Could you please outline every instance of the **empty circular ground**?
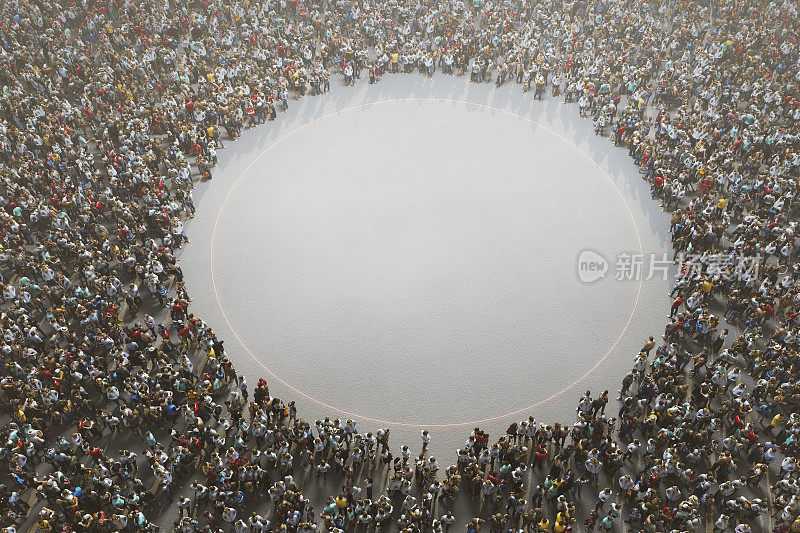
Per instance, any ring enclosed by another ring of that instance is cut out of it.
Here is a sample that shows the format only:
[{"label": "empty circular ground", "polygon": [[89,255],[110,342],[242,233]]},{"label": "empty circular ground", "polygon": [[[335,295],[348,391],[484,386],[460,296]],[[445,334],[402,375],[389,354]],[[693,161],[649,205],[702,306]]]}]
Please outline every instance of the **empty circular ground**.
[{"label": "empty circular ground", "polygon": [[557,135],[531,121],[486,106],[457,102],[402,100],[360,106],[324,117],[287,135],[264,152],[234,184],[219,214],[212,239],[212,279],[219,308],[249,356],[236,358],[239,371],[263,367],[306,397],[344,414],[375,421],[425,425],[471,423],[543,402],[581,377],[612,349],[630,322],[640,286],[606,279],[586,285],[577,277],[576,260],[588,248],[608,257],[641,251],[635,222],[619,191],[587,156]]}]

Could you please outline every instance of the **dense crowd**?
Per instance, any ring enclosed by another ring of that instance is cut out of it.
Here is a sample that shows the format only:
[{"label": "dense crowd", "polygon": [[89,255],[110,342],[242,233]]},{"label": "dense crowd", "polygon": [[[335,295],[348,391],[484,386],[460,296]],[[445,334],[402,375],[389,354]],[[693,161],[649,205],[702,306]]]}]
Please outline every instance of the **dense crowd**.
[{"label": "dense crowd", "polygon": [[[473,517],[461,516],[469,533],[617,529],[652,532],[698,530],[710,523],[714,530],[800,532],[800,484],[797,480],[800,386],[800,269],[796,249],[797,180],[800,175],[798,3],[722,0],[709,7],[690,1],[643,0],[501,1],[339,0],[36,2],[15,0],[3,3],[0,115],[0,252],[3,342],[0,348],[4,447],[0,456],[0,524],[6,532],[29,526],[42,531],[156,531],[166,518],[179,531],[288,532],[393,527],[406,531],[447,531],[454,523],[453,500],[474,500]],[[175,250],[188,241],[182,223],[194,215],[193,182],[210,178],[223,143],[287,110],[290,99],[327,93],[334,78],[350,85],[396,73],[432,76],[437,70],[475,82],[516,85],[536,99],[561,98],[617,146],[625,146],[671,219],[672,241],[680,271],[662,341],[646,340],[617,396],[587,392],[579,400],[574,425],[540,424],[532,416],[493,438],[476,427],[450,467],[428,455],[431,434],[422,431],[420,452],[390,447],[388,429],[359,433],[353,420],[304,421],[293,404],[273,397],[262,379],[251,391],[211,328],[193,314]],[[298,471],[341,480],[342,491],[322,503],[308,500],[294,481]]]}]

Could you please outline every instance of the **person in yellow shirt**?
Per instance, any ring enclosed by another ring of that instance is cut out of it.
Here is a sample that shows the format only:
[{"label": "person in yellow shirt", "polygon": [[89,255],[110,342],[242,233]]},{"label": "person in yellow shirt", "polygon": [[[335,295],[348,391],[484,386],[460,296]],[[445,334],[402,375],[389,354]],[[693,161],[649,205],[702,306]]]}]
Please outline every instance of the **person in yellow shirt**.
[{"label": "person in yellow shirt", "polygon": [[783,422],[783,416],[781,413],[777,413],[772,419],[770,423],[771,428],[778,429],[778,428]]},{"label": "person in yellow shirt", "polygon": [[337,497],[335,501],[338,510],[340,514],[344,513],[347,507],[347,498],[342,494]]}]

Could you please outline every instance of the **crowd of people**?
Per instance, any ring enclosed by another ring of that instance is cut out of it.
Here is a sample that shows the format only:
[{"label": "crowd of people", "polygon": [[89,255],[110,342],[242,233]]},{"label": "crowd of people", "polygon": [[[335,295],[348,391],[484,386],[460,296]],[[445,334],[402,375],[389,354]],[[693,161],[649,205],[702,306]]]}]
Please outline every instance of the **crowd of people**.
[{"label": "crowd of people", "polygon": [[[0,456],[0,526],[5,533],[31,527],[45,532],[156,531],[174,521],[174,531],[302,532],[392,528],[439,533],[453,526],[457,501],[472,514],[459,517],[469,533],[631,529],[635,531],[753,531],[800,532],[800,483],[797,479],[800,388],[800,265],[795,247],[800,168],[798,4],[790,1],[582,0],[505,1],[413,0],[205,0],[37,2],[14,0],[3,3],[0,115],[0,276],[2,343],[0,350],[4,447]],[[647,339],[616,395],[585,393],[578,402],[574,424],[539,424],[532,416],[493,438],[476,427],[450,467],[429,454],[430,433],[423,430],[419,449],[389,447],[389,428],[359,433],[353,420],[327,419],[310,423],[299,416],[295,404],[273,397],[263,379],[251,391],[212,329],[193,313],[175,250],[188,242],[183,223],[195,213],[191,192],[197,180],[210,179],[223,143],[287,110],[290,99],[327,93],[332,84],[378,83],[385,75],[434,75],[437,70],[478,83],[518,86],[535,100],[558,97],[592,122],[593,131],[626,148],[671,219],[672,241],[680,270],[662,340]],[[342,491],[319,503],[304,496],[295,477],[309,472],[322,480],[335,476]]]}]

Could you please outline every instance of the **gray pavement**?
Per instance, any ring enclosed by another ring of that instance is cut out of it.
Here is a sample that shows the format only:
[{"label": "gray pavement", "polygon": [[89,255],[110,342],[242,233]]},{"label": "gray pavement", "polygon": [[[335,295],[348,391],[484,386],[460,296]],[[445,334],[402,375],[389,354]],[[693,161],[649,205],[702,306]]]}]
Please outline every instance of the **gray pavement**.
[{"label": "gray pavement", "polygon": [[[647,335],[661,335],[668,283],[659,272],[650,281],[615,281],[615,264],[620,253],[662,257],[668,250],[668,217],[658,209],[625,150],[613,150],[608,139],[593,135],[591,124],[558,98],[535,101],[514,84],[499,88],[439,74],[431,79],[416,75],[388,75],[375,86],[337,87],[327,95],[290,102],[290,109],[271,124],[246,131],[239,141],[225,145],[212,181],[199,185],[196,192],[197,216],[186,226],[192,241],[180,255],[195,312],[220,334],[238,370],[253,384],[263,376],[276,396],[297,401],[300,415],[311,420],[325,416],[356,419],[361,431],[389,426],[394,444],[418,445],[420,427],[432,429],[431,452],[448,465],[474,424],[496,436],[511,422],[533,415],[542,422],[573,422],[576,401],[583,389],[615,391]],[[587,248],[596,251],[610,262],[605,280],[582,284],[577,273],[578,255]]]}]

